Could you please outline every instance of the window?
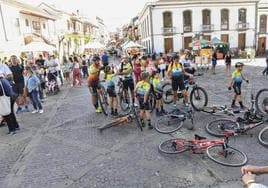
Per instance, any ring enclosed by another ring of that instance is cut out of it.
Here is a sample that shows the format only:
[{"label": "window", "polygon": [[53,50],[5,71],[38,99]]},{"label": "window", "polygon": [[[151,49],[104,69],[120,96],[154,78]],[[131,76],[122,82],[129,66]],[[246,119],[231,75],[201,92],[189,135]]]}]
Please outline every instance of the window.
[{"label": "window", "polygon": [[208,9],[202,11],[203,22],[203,25],[210,25],[211,23],[211,21],[210,10],[206,10]]},{"label": "window", "polygon": [[28,27],[29,26],[29,22],[28,19],[25,19],[25,26]]},{"label": "window", "polygon": [[47,24],[43,23],[43,29],[46,29],[46,25]]},{"label": "window", "polygon": [[259,32],[262,33],[266,33],[267,31],[267,15],[261,15],[260,18],[260,27]]},{"label": "window", "polygon": [[33,29],[36,30],[40,30],[41,29],[40,24],[40,22],[34,21],[32,21]]},{"label": "window", "polygon": [[172,27],[173,23],[172,25],[172,13],[170,12],[164,12],[163,15],[164,28],[168,28]]},{"label": "window", "polygon": [[243,9],[239,9],[239,17],[238,20],[239,18],[239,23],[246,23],[246,9],[242,8]]},{"label": "window", "polygon": [[16,18],[15,22],[15,26],[18,27],[20,26],[19,18]]},{"label": "window", "polygon": [[192,20],[191,11],[187,10],[189,11],[184,11],[183,14],[183,20],[184,28],[184,32],[191,32],[192,30]]},{"label": "window", "polygon": [[221,29],[224,30],[228,30],[229,28],[229,10],[225,9],[222,9],[221,12]]}]

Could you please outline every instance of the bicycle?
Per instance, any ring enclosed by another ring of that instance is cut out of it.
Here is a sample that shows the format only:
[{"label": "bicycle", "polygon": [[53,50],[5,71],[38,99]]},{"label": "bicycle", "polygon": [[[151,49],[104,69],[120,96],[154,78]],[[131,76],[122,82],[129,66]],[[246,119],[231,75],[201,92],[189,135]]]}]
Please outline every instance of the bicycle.
[{"label": "bicycle", "polygon": [[[192,86],[192,90],[190,92],[190,102],[195,111],[200,111],[203,107],[207,106],[208,101],[208,97],[206,92],[205,89],[197,85],[194,81],[186,80],[185,79],[186,90],[188,91],[190,87],[191,86]],[[163,84],[162,88],[163,92],[163,96],[164,102],[165,104],[169,104],[172,103],[173,99],[173,92],[172,87],[170,82],[166,82],[168,83]],[[178,100],[183,99],[183,95],[179,90],[177,96],[178,96]]]},{"label": "bicycle", "polygon": [[227,115],[228,116],[235,116],[235,114],[238,114],[244,112],[237,109],[228,108],[227,105],[214,105],[210,107],[205,107],[200,110],[202,112],[208,113],[215,116]]},{"label": "bicycle", "polygon": [[177,108],[173,110],[167,114],[158,118],[158,119],[155,124],[155,129],[160,133],[165,134],[169,134],[174,132],[180,129],[183,125],[183,124],[186,120],[190,120],[193,126],[194,122],[193,123],[194,113],[192,109],[188,107],[187,106],[184,110],[183,108],[179,109]]},{"label": "bicycle", "polygon": [[119,89],[118,90],[118,95],[119,99],[120,107],[122,111],[127,111],[129,109],[130,99],[129,92],[126,92],[125,94],[123,87],[123,79],[120,77],[118,81],[118,84],[117,85]]},{"label": "bicycle", "polygon": [[139,117],[139,115],[138,111],[137,106],[133,105],[132,106],[129,113],[128,114],[117,117],[116,118],[112,120],[112,122],[101,127],[98,127],[98,130],[102,131],[109,128],[123,124],[127,124],[133,122],[134,119],[138,127],[142,132],[143,130]]},{"label": "bicycle", "polygon": [[178,138],[176,138],[165,141],[160,144],[158,148],[160,152],[167,154],[177,154],[182,153],[186,151],[190,151],[190,153],[195,154],[200,154],[204,153],[205,150],[207,155],[212,161],[213,161],[224,166],[237,167],[238,167],[242,166],[246,164],[248,159],[246,154],[243,152],[228,145],[229,139],[228,135],[227,134],[225,139],[221,139],[211,140],[205,138],[198,135],[195,135],[195,139],[189,140]]},{"label": "bicycle", "polygon": [[105,80],[101,80],[99,84],[100,84],[100,87],[97,91],[97,93],[98,101],[103,113],[107,116],[108,116],[108,105],[109,107],[108,99],[108,95],[105,88],[102,84],[104,81],[105,83]]},{"label": "bicycle", "polygon": [[255,107],[257,111],[258,112],[262,114],[268,115],[268,88],[264,88],[266,89],[262,89],[258,91],[255,99]]}]

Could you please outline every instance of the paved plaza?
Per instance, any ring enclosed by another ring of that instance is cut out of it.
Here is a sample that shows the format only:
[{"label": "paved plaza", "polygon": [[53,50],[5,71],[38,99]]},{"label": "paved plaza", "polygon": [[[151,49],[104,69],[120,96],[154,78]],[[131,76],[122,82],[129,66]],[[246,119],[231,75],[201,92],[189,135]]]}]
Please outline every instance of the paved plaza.
[{"label": "paved plaza", "polygon": [[[85,86],[72,88],[63,86],[59,95],[47,97],[44,108],[45,113],[41,115],[23,114],[17,116],[22,129],[15,136],[6,136],[7,127],[0,127],[0,188],[89,188],[93,187],[102,188],[144,188],[201,188],[205,187],[230,188],[242,188],[240,168],[225,167],[215,163],[203,155],[193,155],[186,153],[170,156],[158,153],[158,145],[163,141],[172,137],[193,138],[195,133],[212,139],[204,130],[205,124],[216,118],[207,114],[195,113],[195,130],[187,130],[187,121],[185,127],[171,135],[162,135],[153,130],[145,129],[142,133],[134,124],[111,128],[100,133],[96,128],[110,121],[110,118],[100,114],[96,114],[91,103],[88,88]],[[218,66],[216,75],[206,74],[197,78],[197,82],[208,91],[209,104],[226,104],[230,105],[232,93],[227,88],[231,76],[227,76],[222,66]],[[249,164],[262,165],[268,165],[268,149],[259,144],[257,138],[258,133],[262,127],[251,130],[252,135],[239,136],[231,140],[231,145],[245,152],[248,156]],[[256,94],[257,90],[268,86],[268,78],[263,77],[261,73],[262,67],[246,66],[245,73],[251,82],[243,85],[244,99],[249,102],[251,90]],[[258,182],[268,184],[268,175],[257,178]]]}]

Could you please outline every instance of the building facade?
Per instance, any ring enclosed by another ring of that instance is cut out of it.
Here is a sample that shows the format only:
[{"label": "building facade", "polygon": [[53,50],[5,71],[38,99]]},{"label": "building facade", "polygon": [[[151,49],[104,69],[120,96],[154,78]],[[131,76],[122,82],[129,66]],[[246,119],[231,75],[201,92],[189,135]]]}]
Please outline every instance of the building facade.
[{"label": "building facade", "polygon": [[164,0],[160,0],[154,3],[147,3],[139,16],[139,20],[141,35],[141,44],[147,47],[149,52],[163,52],[178,51],[182,49],[191,49],[190,44],[194,38],[210,40],[215,37],[229,43],[231,48],[235,48],[243,50],[246,48],[257,48],[258,44],[258,25],[259,21],[258,17],[259,11],[259,0],[224,0],[220,2],[215,0]]}]

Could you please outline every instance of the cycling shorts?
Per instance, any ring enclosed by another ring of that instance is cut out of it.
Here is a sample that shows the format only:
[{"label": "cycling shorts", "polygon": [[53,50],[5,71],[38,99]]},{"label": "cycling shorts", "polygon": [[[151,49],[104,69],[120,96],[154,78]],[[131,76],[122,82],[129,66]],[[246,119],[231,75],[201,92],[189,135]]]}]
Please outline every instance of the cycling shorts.
[{"label": "cycling shorts", "polygon": [[89,90],[90,92],[93,96],[97,96],[97,90],[101,88],[100,82],[98,81],[93,81],[95,82],[91,82],[89,86]]},{"label": "cycling shorts", "polygon": [[134,85],[134,80],[132,79],[126,79],[128,80],[123,80],[123,90],[126,90],[131,89],[129,90],[133,91],[135,86]]},{"label": "cycling shorts", "polygon": [[186,88],[184,82],[184,77],[182,76],[178,76],[180,77],[173,77],[172,80],[172,89],[173,91],[177,91],[179,89],[181,91],[185,90]]}]

